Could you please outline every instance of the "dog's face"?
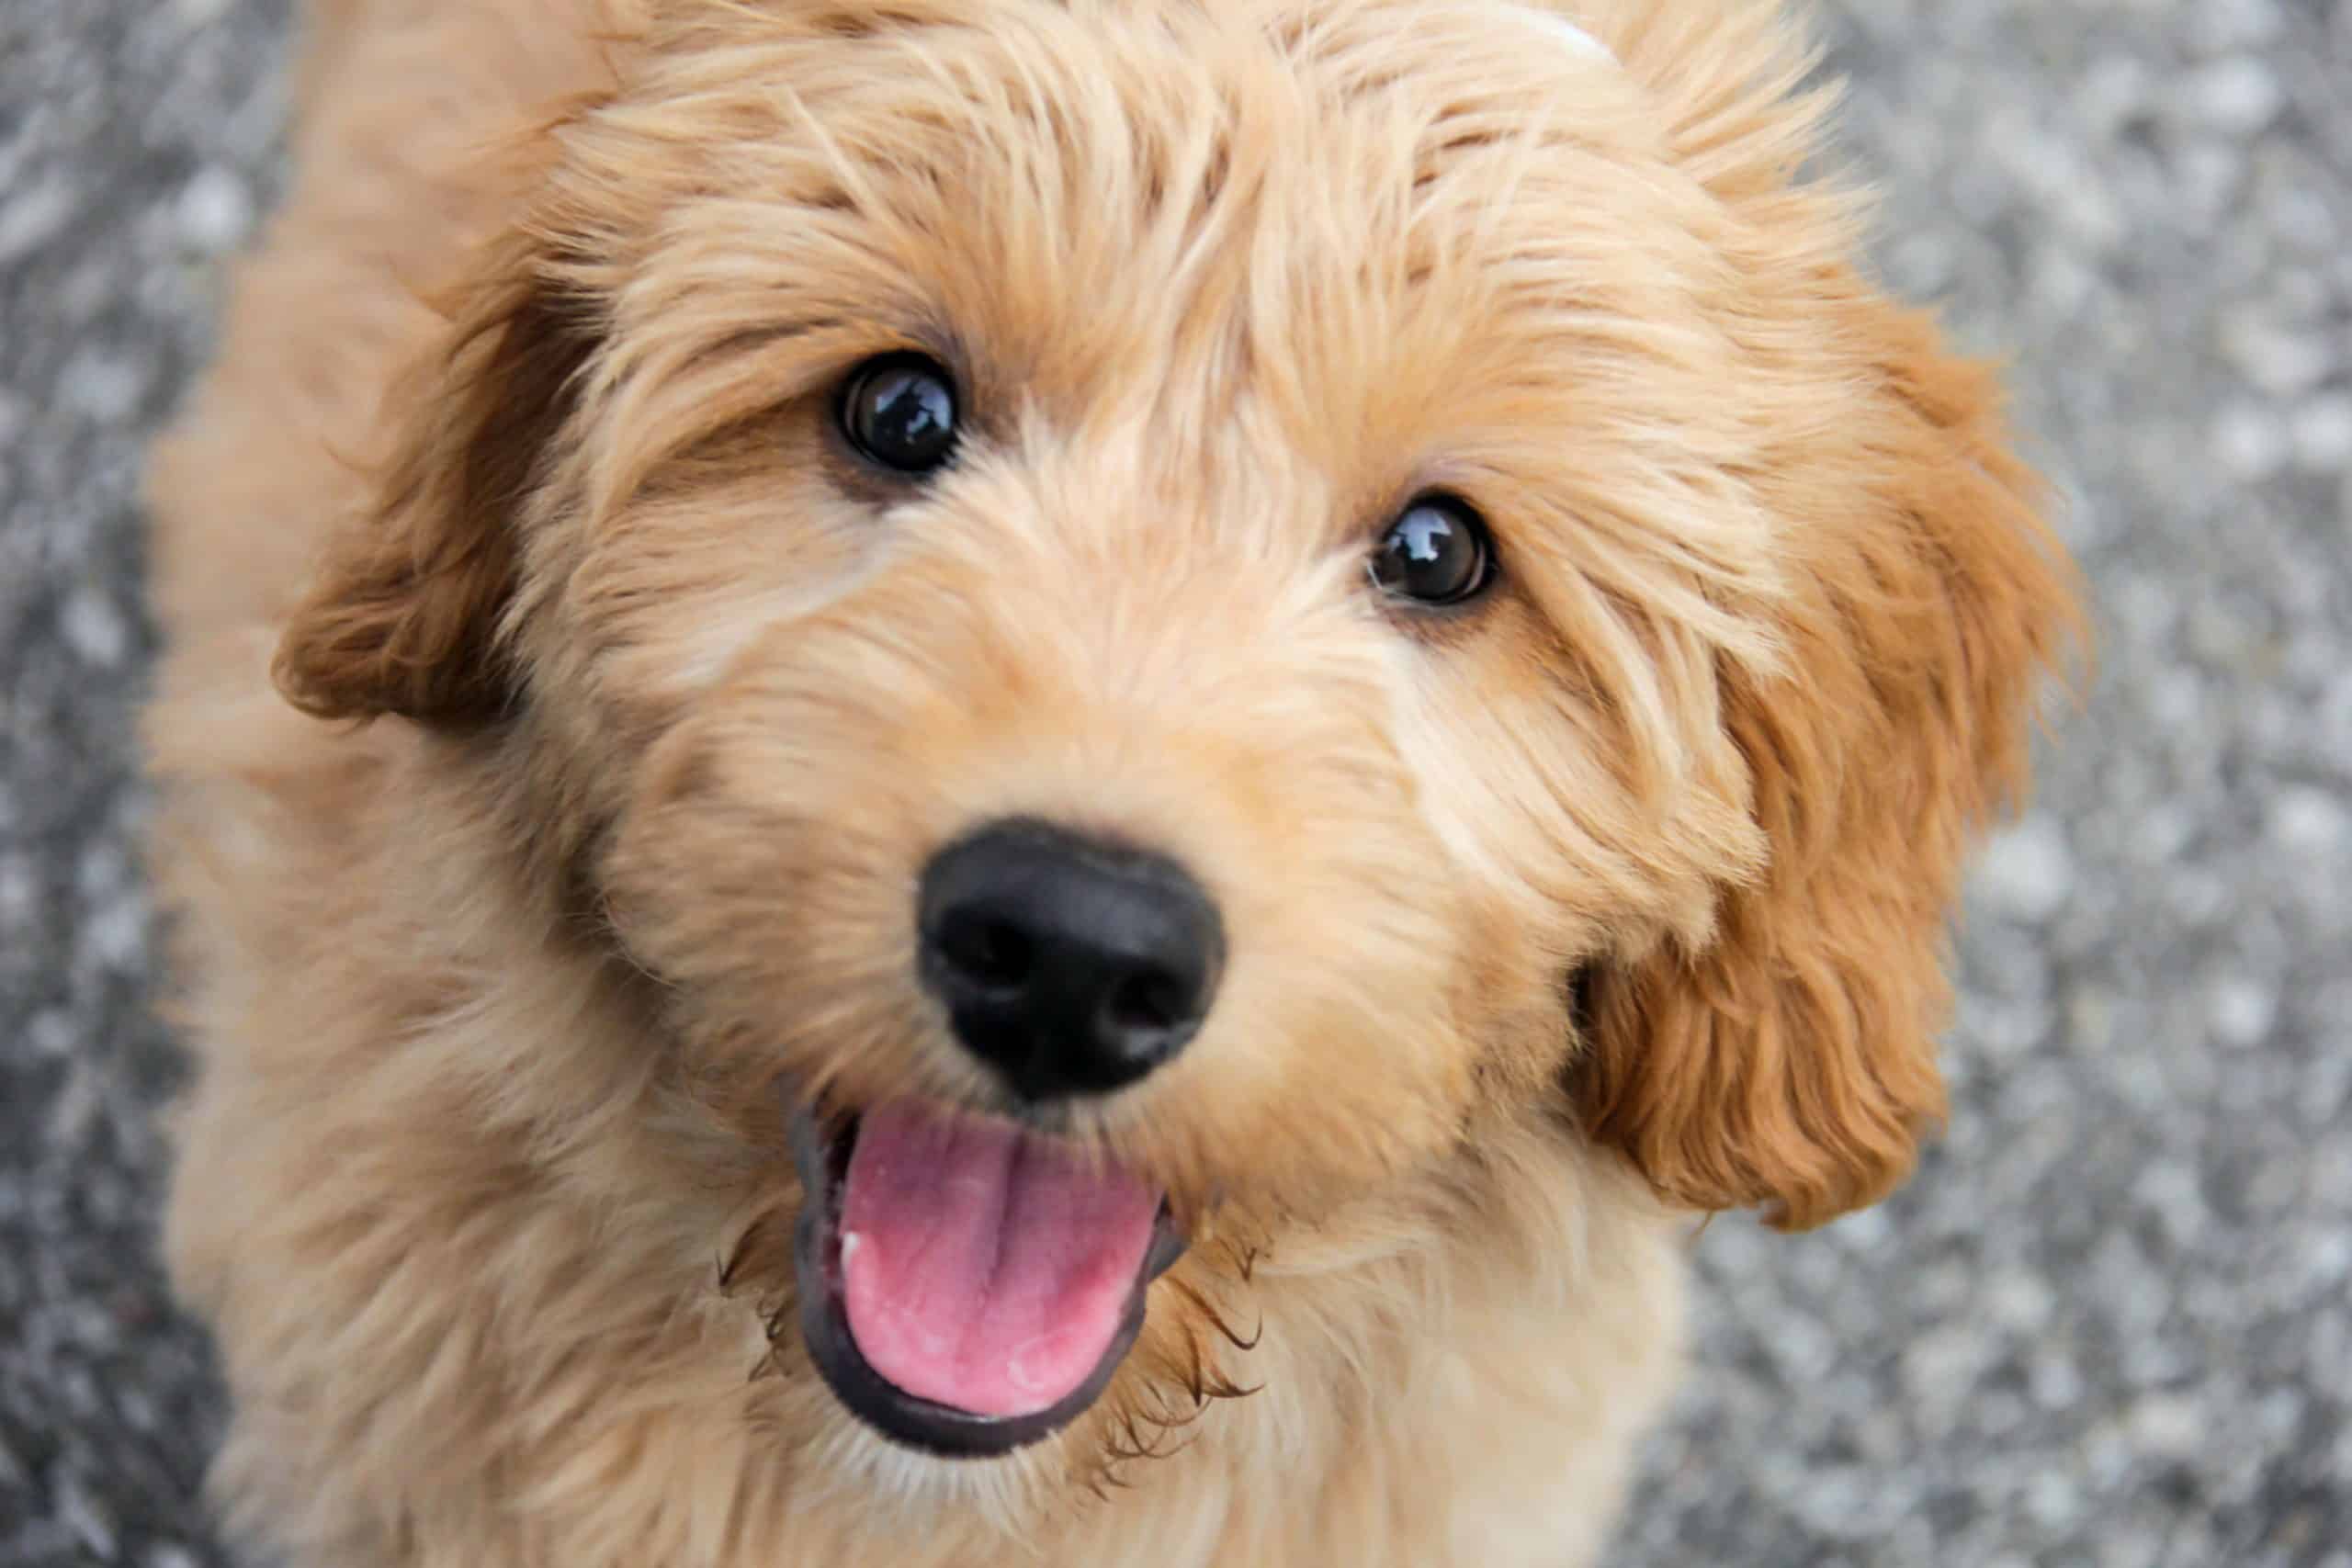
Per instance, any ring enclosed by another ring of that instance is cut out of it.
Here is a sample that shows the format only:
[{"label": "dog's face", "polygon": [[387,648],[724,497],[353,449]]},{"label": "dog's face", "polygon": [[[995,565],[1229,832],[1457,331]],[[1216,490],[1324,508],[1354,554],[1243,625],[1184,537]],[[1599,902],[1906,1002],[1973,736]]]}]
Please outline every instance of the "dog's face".
[{"label": "dog's face", "polygon": [[[664,984],[673,1088],[751,1145],[798,1144],[797,1237],[763,1243],[802,1345],[849,1410],[900,1442],[947,1453],[1002,1453],[1087,1415],[1110,1379],[1187,1365],[1185,1307],[1235,1286],[1247,1252],[1368,1193],[1436,1176],[1485,1114],[1554,1113],[1559,1135],[1620,1148],[1677,1204],[1770,1204],[1807,1224],[1882,1193],[1936,1111],[1937,934],[1966,828],[2017,771],[2020,710],[2064,600],[1979,378],[1853,276],[1838,202],[1789,186],[1810,115],[1777,99],[1788,62],[1757,17],[1621,18],[1608,49],[1530,4],[823,5],[680,1],[632,44],[625,85],[548,132],[524,219],[483,270],[366,531],[354,531],[289,631],[280,674],[314,712],[405,715],[512,770],[543,832],[525,859],[610,913],[617,944]],[[1188,1243],[1172,1302],[1147,1286]]]}]

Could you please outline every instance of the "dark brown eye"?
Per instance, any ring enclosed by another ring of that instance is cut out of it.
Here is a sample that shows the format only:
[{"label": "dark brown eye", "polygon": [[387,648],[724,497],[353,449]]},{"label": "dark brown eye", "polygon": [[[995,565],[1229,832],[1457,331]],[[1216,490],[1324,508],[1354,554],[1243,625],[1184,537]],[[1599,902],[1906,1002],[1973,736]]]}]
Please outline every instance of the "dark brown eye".
[{"label": "dark brown eye", "polygon": [[1369,568],[1374,583],[1386,594],[1422,604],[1437,606],[1458,604],[1475,597],[1489,585],[1493,576],[1494,552],[1487,526],[1476,510],[1459,497],[1441,493],[1422,496],[1408,505],[1386,532],[1374,552]]},{"label": "dark brown eye", "polygon": [[939,363],[915,353],[895,353],[870,359],[854,368],[845,384],[838,412],[842,429],[856,450],[879,465],[910,475],[924,475],[943,466],[954,453],[957,436],[957,399],[951,376]]}]

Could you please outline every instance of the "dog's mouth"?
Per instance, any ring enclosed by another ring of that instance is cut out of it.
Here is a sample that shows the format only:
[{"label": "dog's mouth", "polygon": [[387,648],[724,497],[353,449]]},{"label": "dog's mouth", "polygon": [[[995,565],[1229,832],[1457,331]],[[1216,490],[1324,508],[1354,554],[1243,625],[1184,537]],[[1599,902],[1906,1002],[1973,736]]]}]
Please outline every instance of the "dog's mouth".
[{"label": "dog's mouth", "polygon": [[993,1457],[1042,1439],[1084,1413],[1100,1395],[1142,1328],[1148,1288],[1184,1250],[1163,1196],[1134,1173],[1090,1151],[1010,1122],[901,1098],[851,1117],[799,1107],[790,1125],[793,1152],[806,1196],[795,1235],[800,1326],[815,1366],[846,1409],[889,1439],[945,1458]]}]

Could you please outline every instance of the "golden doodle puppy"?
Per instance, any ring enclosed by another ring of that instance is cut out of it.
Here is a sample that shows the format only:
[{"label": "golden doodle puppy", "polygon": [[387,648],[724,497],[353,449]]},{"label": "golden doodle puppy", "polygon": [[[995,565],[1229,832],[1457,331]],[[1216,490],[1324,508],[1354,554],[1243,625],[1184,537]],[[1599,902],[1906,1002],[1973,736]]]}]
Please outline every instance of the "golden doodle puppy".
[{"label": "golden doodle puppy", "polygon": [[1800,177],[1825,108],[1773,8],[1716,0],[314,0],[287,208],[238,282],[218,367],[157,463],[156,599],[171,648],[148,731],[165,800],[157,856],[200,1074],[184,1111],[168,1248],[180,1289],[216,1329],[237,1406],[216,1481],[236,1529],[295,1563],[357,1568],[1589,1563],[1675,1373],[1682,1255],[1694,1214],[1751,1205],[1803,1228],[1887,1193],[1939,1112],[1940,931],[1970,833],[2020,782],[2030,709],[2070,622],[2069,577],[1999,422],[1994,381],[1856,270],[1853,198]]}]

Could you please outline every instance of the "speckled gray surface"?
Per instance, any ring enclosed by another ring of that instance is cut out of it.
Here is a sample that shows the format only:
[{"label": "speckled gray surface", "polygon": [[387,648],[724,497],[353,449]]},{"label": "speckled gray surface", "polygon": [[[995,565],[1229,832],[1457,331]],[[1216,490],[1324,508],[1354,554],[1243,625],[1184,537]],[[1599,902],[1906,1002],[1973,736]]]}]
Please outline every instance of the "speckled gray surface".
[{"label": "speckled gray surface", "polygon": [[[1829,8],[1837,64],[1857,78],[1845,145],[1888,189],[1881,258],[1895,283],[1948,303],[1968,339],[2017,355],[2021,413],[2074,502],[2067,525],[2099,598],[2104,671],[2086,714],[2069,721],[2034,813],[1988,855],[1964,933],[1952,1134],[1893,1204],[1794,1242],[1725,1221],[1705,1237],[1699,1367],[1629,1522],[1622,1564],[1990,1568],[2352,1568],[2352,6],[2336,0],[1851,0]],[[218,1406],[200,1337],[173,1317],[149,1255],[170,1051],[147,1014],[152,937],[136,880],[129,714],[152,646],[138,604],[135,463],[198,360],[219,258],[244,240],[273,190],[286,0],[0,0],[0,1564],[98,1562],[183,1568],[218,1560],[194,1493]]]}]

